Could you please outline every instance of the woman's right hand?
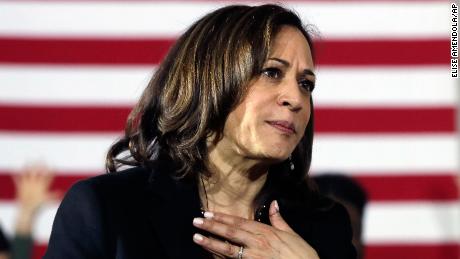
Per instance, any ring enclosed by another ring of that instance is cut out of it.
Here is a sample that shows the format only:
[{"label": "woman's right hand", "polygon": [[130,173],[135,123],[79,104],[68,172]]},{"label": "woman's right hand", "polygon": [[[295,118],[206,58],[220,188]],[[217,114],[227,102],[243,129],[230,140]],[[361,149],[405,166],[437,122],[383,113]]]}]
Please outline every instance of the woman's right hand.
[{"label": "woman's right hand", "polygon": [[[197,234],[194,235],[194,241],[210,252],[230,258],[240,258],[251,259],[256,258],[289,259],[320,259],[315,250],[304,240],[285,222],[280,213],[277,202],[273,201],[270,206],[269,215],[272,226],[264,224],[259,222],[221,213],[205,213],[205,218],[195,218],[193,224],[197,227],[221,237],[232,242],[233,244],[219,240],[213,239]],[[238,257],[242,246],[243,252],[242,257]]]}]

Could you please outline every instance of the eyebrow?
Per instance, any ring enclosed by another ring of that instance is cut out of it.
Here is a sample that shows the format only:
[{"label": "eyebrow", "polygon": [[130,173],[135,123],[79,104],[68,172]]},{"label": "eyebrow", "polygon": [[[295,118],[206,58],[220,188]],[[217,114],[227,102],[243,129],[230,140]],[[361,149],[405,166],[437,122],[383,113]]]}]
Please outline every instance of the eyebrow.
[{"label": "eyebrow", "polygon": [[[279,58],[271,57],[273,58],[268,58],[268,60],[273,60],[278,62],[282,64],[287,67],[289,67],[292,65],[287,61]],[[315,77],[316,79],[316,76],[314,72],[312,70],[308,69],[304,69],[302,74],[305,75],[310,75]]]}]

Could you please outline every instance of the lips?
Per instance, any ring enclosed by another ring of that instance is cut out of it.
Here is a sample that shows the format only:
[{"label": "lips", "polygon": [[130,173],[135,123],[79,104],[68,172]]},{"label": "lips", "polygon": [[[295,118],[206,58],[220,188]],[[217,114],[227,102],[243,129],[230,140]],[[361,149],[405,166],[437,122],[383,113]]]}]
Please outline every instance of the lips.
[{"label": "lips", "polygon": [[284,133],[290,134],[294,134],[296,133],[294,124],[288,121],[278,120],[274,120],[276,121],[267,121],[268,124]]}]

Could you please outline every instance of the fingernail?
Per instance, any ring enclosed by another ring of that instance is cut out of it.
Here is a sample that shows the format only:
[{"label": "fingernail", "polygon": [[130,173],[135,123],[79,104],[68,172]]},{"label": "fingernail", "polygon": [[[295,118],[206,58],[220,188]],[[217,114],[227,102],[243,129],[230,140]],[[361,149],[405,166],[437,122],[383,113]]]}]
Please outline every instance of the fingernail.
[{"label": "fingernail", "polygon": [[203,236],[197,233],[193,235],[193,240],[197,242],[201,242],[203,240]]},{"label": "fingernail", "polygon": [[193,224],[196,225],[202,225],[204,221],[203,220],[202,218],[194,218],[193,220]]},{"label": "fingernail", "polygon": [[204,215],[204,217],[209,219],[213,218],[214,214],[211,212],[205,212]]},{"label": "fingernail", "polygon": [[275,200],[274,203],[275,208],[278,213],[279,211],[279,206],[277,200]]}]

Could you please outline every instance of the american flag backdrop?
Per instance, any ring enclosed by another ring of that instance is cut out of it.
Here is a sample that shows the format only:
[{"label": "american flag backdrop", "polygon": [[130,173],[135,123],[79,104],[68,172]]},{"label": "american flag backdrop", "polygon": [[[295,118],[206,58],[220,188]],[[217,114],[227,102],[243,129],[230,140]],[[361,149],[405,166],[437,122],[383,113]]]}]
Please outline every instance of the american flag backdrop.
[{"label": "american flag backdrop", "polygon": [[[282,2],[287,7],[292,8],[308,23],[314,24],[319,32],[316,38],[317,86],[314,92],[316,129],[312,174],[329,171],[342,172],[355,178],[364,186],[370,197],[365,217],[364,235],[367,259],[402,258],[431,259],[459,258],[460,222],[460,204],[456,181],[459,170],[459,142],[456,114],[459,103],[458,80],[450,77],[450,1],[303,1]],[[26,162],[42,160],[57,172],[52,188],[64,191],[77,180],[103,173],[105,154],[109,146],[121,133],[128,113],[174,40],[195,20],[211,10],[235,2],[198,0],[194,1],[40,0],[0,1],[0,225],[9,234],[13,233],[16,208],[12,178]],[[35,258],[39,258],[45,250],[58,204],[48,204],[40,211],[34,228]],[[254,4],[250,0],[237,3]]]}]

